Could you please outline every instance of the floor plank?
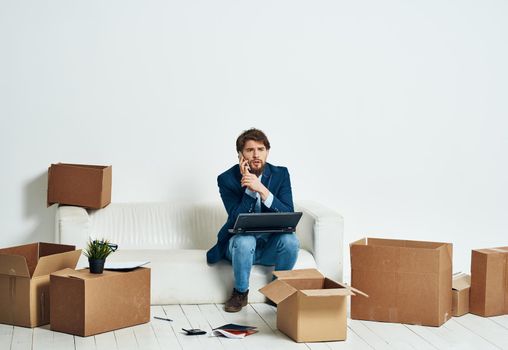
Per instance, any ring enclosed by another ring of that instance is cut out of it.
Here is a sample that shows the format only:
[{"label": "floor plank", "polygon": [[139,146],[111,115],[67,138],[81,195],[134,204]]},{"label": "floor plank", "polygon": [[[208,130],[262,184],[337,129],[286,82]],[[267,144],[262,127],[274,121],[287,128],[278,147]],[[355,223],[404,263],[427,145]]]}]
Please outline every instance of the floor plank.
[{"label": "floor plank", "polygon": [[380,350],[387,350],[391,349],[386,341],[371,330],[363,323],[366,321],[354,320],[348,319],[348,327],[373,349]]},{"label": "floor plank", "polygon": [[500,316],[490,317],[489,319],[495,322],[503,327],[508,330],[508,315],[504,315]]},{"label": "floor plank", "polygon": [[508,336],[506,328],[502,326],[490,319],[471,314],[467,314],[460,317],[456,318],[456,321],[469,330],[474,333],[481,337],[490,343],[496,346],[501,349],[508,349]]},{"label": "floor plank", "polygon": [[96,349],[99,350],[113,350],[117,349],[122,350],[117,347],[117,344],[114,332],[106,332],[108,333],[104,333],[96,335],[95,336]]},{"label": "floor plank", "polygon": [[[210,326],[211,329],[219,327],[228,323],[224,318],[215,304],[203,304],[198,306],[200,311]],[[244,343],[238,341],[234,339],[230,339],[223,337],[217,337],[221,344],[224,349],[233,350],[238,350],[245,349]]]},{"label": "floor plank", "polygon": [[129,328],[125,328],[114,331],[114,334],[116,342],[118,349],[127,350],[136,350],[139,348],[138,345],[133,329],[133,327],[127,327]]},{"label": "floor plank", "polygon": [[139,349],[153,350],[157,350],[161,349],[154,331],[150,323],[143,324],[132,327],[134,332],[134,333]]},{"label": "floor plank", "polygon": [[153,318],[155,316],[166,318],[170,318],[165,312],[162,306],[151,306],[151,314],[152,316],[150,324],[152,328],[157,339],[159,345],[161,349],[183,349],[176,336],[170,321],[160,320]]},{"label": "floor plank", "polygon": [[29,328],[21,327],[14,326],[13,331],[11,347],[11,350],[32,350],[33,334],[33,329]]},{"label": "floor plank", "polygon": [[74,336],[75,349],[78,350],[96,350],[95,337],[91,336],[90,337],[86,337]]},{"label": "floor plank", "polygon": [[407,328],[424,339],[431,344],[434,348],[442,350],[453,348],[456,340],[453,337],[450,331],[445,326],[439,327],[431,327],[412,325],[406,325]]},{"label": "floor plank", "polygon": [[460,319],[454,317],[443,325],[437,329],[437,330],[442,338],[450,343],[452,348],[457,349],[472,349],[493,350],[498,348],[484,339],[463,326],[456,320]]},{"label": "floor plank", "polygon": [[9,349],[11,346],[13,334],[13,326],[9,325],[0,324],[0,349]]},{"label": "floor plank", "polygon": [[405,349],[428,350],[432,350],[436,349],[433,345],[426,341],[417,334],[408,329],[405,325],[397,323],[362,321],[364,325],[375,333],[381,338],[393,349]]},{"label": "floor plank", "polygon": [[224,349],[220,340],[212,334],[212,328],[204,316],[199,309],[198,305],[181,305],[182,310],[186,317],[189,322],[191,328],[197,328],[203,330],[207,332],[207,334],[202,336],[198,336],[201,343],[204,349]]},{"label": "floor plank", "polygon": [[53,339],[52,350],[64,350],[75,349],[74,336],[72,335],[67,334],[59,332],[53,332]]},{"label": "floor plank", "polygon": [[345,341],[329,342],[329,347],[334,350],[337,349],[366,350],[371,350],[375,348],[371,346],[362,338],[348,325],[347,334],[347,338]]},{"label": "floor plank", "polygon": [[42,327],[38,327],[33,329],[33,333],[32,348],[34,350],[38,350],[51,349],[53,344],[54,332],[50,330],[48,326],[44,326]]},{"label": "floor plank", "polygon": [[192,328],[186,317],[180,305],[167,305],[162,307],[163,308],[168,318],[173,319],[173,322],[169,322],[177,339],[182,348],[186,350],[199,350],[203,349],[201,342],[199,338],[203,336],[187,336],[181,328]]},{"label": "floor plank", "polygon": [[312,343],[308,343],[306,344],[309,349],[314,350],[329,350],[330,348],[328,344],[329,343],[313,342]]},{"label": "floor plank", "polygon": [[273,331],[277,331],[276,316],[276,307],[269,305],[265,303],[256,303],[250,305]]}]

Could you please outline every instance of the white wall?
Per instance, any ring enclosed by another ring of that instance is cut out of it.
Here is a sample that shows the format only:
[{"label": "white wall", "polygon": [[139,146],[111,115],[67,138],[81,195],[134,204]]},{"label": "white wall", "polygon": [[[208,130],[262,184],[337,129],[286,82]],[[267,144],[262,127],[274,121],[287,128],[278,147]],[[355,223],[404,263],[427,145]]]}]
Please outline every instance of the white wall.
[{"label": "white wall", "polygon": [[290,167],[295,199],[312,198],[338,210],[346,219],[346,243],[363,236],[449,241],[454,242],[455,270],[468,270],[470,248],[506,245],[506,213],[508,209],[507,121],[508,65],[508,3],[501,1],[232,1],[40,1],[0,0],[0,153],[1,157],[0,246],[52,239],[54,208],[45,208],[46,168],[52,161],[113,164],[113,201],[218,200],[216,175],[237,161],[233,143],[240,131],[254,125],[266,131],[273,145],[269,161]]}]

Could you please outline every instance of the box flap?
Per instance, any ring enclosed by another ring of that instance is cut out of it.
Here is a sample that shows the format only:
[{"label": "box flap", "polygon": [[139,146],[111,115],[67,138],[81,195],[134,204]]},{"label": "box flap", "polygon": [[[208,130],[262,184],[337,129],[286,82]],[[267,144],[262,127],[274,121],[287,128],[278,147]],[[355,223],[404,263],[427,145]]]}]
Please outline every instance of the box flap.
[{"label": "box flap", "polygon": [[355,288],[344,283],[342,283],[332,280],[328,278],[324,278],[324,289],[337,289],[344,288],[351,289],[354,293],[359,294],[365,297],[369,297],[367,294]]},{"label": "box flap", "polygon": [[410,240],[389,239],[381,238],[367,238],[367,244],[371,246],[383,246],[405,248],[430,249],[431,250],[437,249],[444,245],[450,244],[449,243],[441,242],[422,241]]},{"label": "box flap", "polygon": [[38,260],[38,256],[39,244],[37,243],[28,244],[0,249],[0,254],[12,255],[16,255],[21,256],[25,258],[25,263],[28,268],[29,275],[31,275],[35,269]]},{"label": "box flap", "polygon": [[37,265],[33,274],[33,277],[36,277],[51,274],[49,273],[68,268],[75,268],[81,254],[81,250],[75,250],[68,252],[50,255],[41,257]]},{"label": "box flap", "polygon": [[348,296],[355,295],[351,289],[347,288],[339,288],[337,289],[318,289],[304,290],[300,290],[301,293],[306,296],[311,297],[320,297],[341,296]]},{"label": "box flap", "polygon": [[51,273],[51,276],[67,277],[70,274],[79,273],[79,269],[78,271],[70,268],[64,268],[66,269],[59,270]]},{"label": "box flap", "polygon": [[498,247],[496,248],[491,248],[485,249],[485,250],[495,253],[501,253],[503,254],[508,253],[508,247]]},{"label": "box flap", "polygon": [[281,280],[276,280],[258,290],[269,299],[272,300],[275,304],[279,304],[279,303],[287,298],[297,291],[297,289],[288,284]]},{"label": "box flap", "polygon": [[464,274],[461,274],[454,276],[452,282],[452,289],[460,291],[461,290],[465,289],[470,288],[471,284],[471,279],[470,275]]},{"label": "box flap", "polygon": [[367,238],[362,238],[362,239],[355,241],[351,243],[350,244],[350,248],[353,245],[367,245]]},{"label": "box flap", "polygon": [[24,256],[18,255],[0,254],[0,274],[15,276],[24,277],[30,277],[30,276],[26,260]]},{"label": "box flap", "polygon": [[55,276],[63,278],[69,278],[82,280],[84,281],[93,279],[98,278],[103,278],[107,276],[113,272],[109,271],[104,271],[104,273],[100,274],[91,274],[88,269],[83,269],[77,270],[70,268],[64,268],[66,269],[59,270],[51,273],[51,276]]},{"label": "box flap", "polygon": [[74,245],[66,245],[62,244],[48,243],[40,242],[39,245],[39,257],[41,257],[55,254],[62,253],[70,251],[74,251],[76,249]]},{"label": "box flap", "polygon": [[273,270],[273,274],[280,280],[289,279],[322,279],[325,277],[316,269],[301,269],[297,270],[274,271]]},{"label": "box flap", "polygon": [[345,287],[350,289],[357,294],[359,294],[363,296],[368,298],[369,296],[369,295],[363,292],[362,291],[351,286],[349,286]]},{"label": "box flap", "polygon": [[508,253],[508,247],[497,247],[493,248],[487,248],[477,249],[473,249],[473,251],[478,252],[484,254],[504,254]]}]

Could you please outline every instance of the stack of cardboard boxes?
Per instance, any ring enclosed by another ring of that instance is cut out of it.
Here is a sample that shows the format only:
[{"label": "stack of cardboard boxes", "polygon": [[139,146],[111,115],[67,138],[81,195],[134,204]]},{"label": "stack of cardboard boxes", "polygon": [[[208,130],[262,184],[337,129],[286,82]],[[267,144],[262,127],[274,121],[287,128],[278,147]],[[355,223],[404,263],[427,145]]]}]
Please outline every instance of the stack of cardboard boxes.
[{"label": "stack of cardboard boxes", "polygon": [[[74,270],[82,250],[76,250],[74,246],[48,243],[34,243],[25,245],[0,249],[0,322],[17,326],[34,327],[50,323],[53,330],[84,336],[96,334],[148,322],[150,315],[150,268],[140,268],[125,272],[107,271],[102,274],[92,274],[87,270]],[[107,206],[111,201],[112,166],[107,166],[53,163],[48,170],[48,187],[47,200],[48,206],[55,203],[98,209]]]}]

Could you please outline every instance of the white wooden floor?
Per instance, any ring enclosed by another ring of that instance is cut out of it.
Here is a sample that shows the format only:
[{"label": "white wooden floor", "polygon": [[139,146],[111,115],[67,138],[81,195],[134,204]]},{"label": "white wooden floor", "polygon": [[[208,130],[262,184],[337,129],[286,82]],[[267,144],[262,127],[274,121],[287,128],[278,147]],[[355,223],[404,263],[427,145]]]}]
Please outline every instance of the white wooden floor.
[{"label": "white wooden floor", "polygon": [[[152,306],[152,317],[156,315],[172,318],[175,322],[170,322],[153,319],[150,323],[86,338],[49,331],[49,325],[32,329],[5,325],[0,325],[0,350],[15,349],[40,349],[49,350],[72,349],[144,349],[229,349],[233,350],[246,349],[277,350],[282,349],[479,349],[508,349],[508,315],[488,318],[484,318],[469,314],[452,319],[439,328],[352,320],[348,320],[348,339],[343,342],[334,342],[297,344],[276,329],[276,309],[266,304],[251,304],[239,313],[231,314],[224,312],[222,304],[208,304],[206,305],[184,305]],[[209,335],[195,336],[185,336],[180,328],[200,328],[209,332],[213,328],[230,322],[258,326],[259,333],[237,340],[213,337]]]}]

